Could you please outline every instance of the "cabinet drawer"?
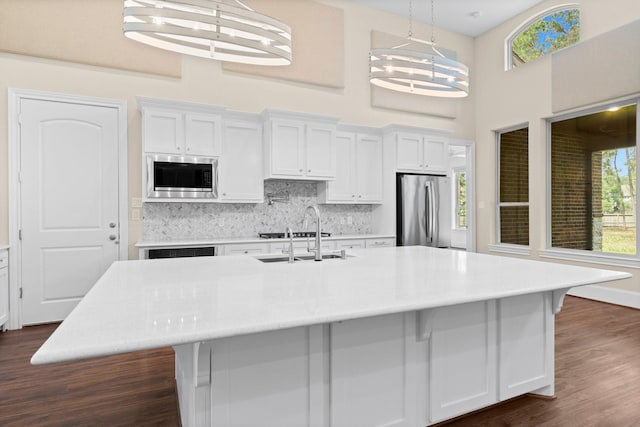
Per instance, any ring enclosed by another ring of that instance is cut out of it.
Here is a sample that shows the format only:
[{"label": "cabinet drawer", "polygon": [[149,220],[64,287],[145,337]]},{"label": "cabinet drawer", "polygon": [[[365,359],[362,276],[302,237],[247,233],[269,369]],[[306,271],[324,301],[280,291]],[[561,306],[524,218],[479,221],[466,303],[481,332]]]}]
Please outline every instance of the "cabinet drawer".
[{"label": "cabinet drawer", "polygon": [[242,255],[259,254],[263,254],[268,253],[269,248],[268,244],[257,243],[255,244],[233,244],[224,246],[224,251],[219,251],[224,253],[219,254],[224,256],[233,255]]},{"label": "cabinet drawer", "polygon": [[365,240],[363,239],[355,239],[351,240],[338,240],[336,243],[336,249],[363,249],[366,247]]},{"label": "cabinet drawer", "polygon": [[388,247],[394,247],[396,242],[394,238],[381,238],[379,239],[368,239],[365,241],[367,250],[368,249],[373,248]]}]

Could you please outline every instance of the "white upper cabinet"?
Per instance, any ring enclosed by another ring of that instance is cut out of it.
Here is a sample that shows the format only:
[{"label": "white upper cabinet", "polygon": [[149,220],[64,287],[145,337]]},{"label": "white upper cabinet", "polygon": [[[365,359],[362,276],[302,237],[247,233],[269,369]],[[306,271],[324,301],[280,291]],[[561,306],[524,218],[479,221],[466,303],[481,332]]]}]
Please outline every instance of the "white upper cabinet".
[{"label": "white upper cabinet", "polygon": [[185,113],[185,127],[184,154],[189,155],[220,156],[222,144],[221,131],[221,117],[217,115],[212,115]]},{"label": "white upper cabinet", "polygon": [[403,132],[396,132],[396,166],[399,171],[431,173],[446,173],[447,169],[447,140],[446,136]]},{"label": "white upper cabinet", "polygon": [[222,142],[221,127],[222,119],[220,107],[149,99],[145,98],[139,98],[139,104],[142,112],[143,128],[143,151],[149,153],[161,153],[192,156],[203,156],[216,157],[220,156],[222,149]]},{"label": "white upper cabinet", "polygon": [[383,175],[382,137],[372,133],[361,133],[354,131],[341,131],[336,134],[336,151],[337,155],[336,166],[336,179],[328,182],[319,184],[319,199],[325,203],[347,203],[351,204],[358,203],[369,204],[382,203]]},{"label": "white upper cabinet", "polygon": [[220,181],[219,196],[221,201],[259,203],[263,202],[264,190],[264,185],[262,167],[262,125],[255,120],[231,119],[225,119],[223,123],[223,149],[219,164]]},{"label": "white upper cabinet", "polygon": [[318,181],[334,179],[336,174],[336,121],[332,119],[326,119],[308,115],[279,112],[266,112],[264,147],[265,154],[264,175],[265,179],[289,179],[312,180]]}]

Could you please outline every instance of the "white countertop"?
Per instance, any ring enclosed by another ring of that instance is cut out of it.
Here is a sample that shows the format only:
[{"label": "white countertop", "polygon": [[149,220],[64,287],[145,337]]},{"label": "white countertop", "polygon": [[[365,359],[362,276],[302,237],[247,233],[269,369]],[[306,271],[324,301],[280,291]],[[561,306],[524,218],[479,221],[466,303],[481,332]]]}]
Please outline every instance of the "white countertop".
[{"label": "white countertop", "polygon": [[[187,240],[155,241],[139,241],[134,245],[141,249],[176,247],[186,247],[209,246],[233,244],[268,243],[277,243],[289,240],[287,239],[272,239],[256,237],[250,238],[225,238],[209,239]],[[331,241],[336,240],[366,239],[389,238],[395,238],[395,235],[375,234],[355,234],[353,235],[333,235],[329,237],[323,237],[323,240],[327,240]],[[294,241],[305,241],[308,239],[306,238],[295,238]]]},{"label": "white countertop", "polygon": [[450,305],[572,287],[627,278],[627,273],[424,247],[395,247],[350,251],[347,260],[304,261],[295,263],[263,263],[251,256],[204,257],[116,262],[110,267],[62,324],[32,358],[34,364],[50,363],[169,346],[257,332]]}]

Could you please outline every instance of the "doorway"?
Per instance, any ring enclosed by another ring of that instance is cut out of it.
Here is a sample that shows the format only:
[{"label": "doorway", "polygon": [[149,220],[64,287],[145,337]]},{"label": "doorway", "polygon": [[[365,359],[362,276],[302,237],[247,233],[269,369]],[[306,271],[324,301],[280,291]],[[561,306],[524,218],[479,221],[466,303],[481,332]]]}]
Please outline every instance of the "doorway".
[{"label": "doorway", "polygon": [[126,103],[119,101],[12,90],[10,94],[10,189],[11,299],[10,328],[18,328],[23,325],[45,323],[63,320],[114,261],[127,258],[128,229],[127,220]]}]

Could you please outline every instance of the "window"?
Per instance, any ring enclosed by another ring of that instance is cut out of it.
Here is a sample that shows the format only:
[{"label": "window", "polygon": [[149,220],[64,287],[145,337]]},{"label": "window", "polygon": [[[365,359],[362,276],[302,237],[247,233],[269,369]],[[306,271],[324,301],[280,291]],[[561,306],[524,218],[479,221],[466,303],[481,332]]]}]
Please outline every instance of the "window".
[{"label": "window", "polygon": [[623,106],[612,106],[565,118],[554,119],[550,123],[551,213],[551,226],[550,235],[552,248],[580,250],[612,255],[637,255],[636,227],[637,223],[636,211],[637,103]]},{"label": "window", "polygon": [[467,229],[466,201],[467,201],[466,194],[467,189],[466,182],[467,182],[466,171],[462,168],[458,169],[454,169],[455,191],[455,217],[454,228],[459,229]]},{"label": "window", "polygon": [[580,11],[576,8],[569,8],[565,5],[558,8],[553,8],[533,17],[521,25],[508,37],[506,42],[507,60],[506,69],[511,69],[576,43],[580,40]]},{"label": "window", "polygon": [[498,133],[498,187],[497,206],[498,232],[497,243],[529,246],[529,200],[528,169],[528,126]]}]

